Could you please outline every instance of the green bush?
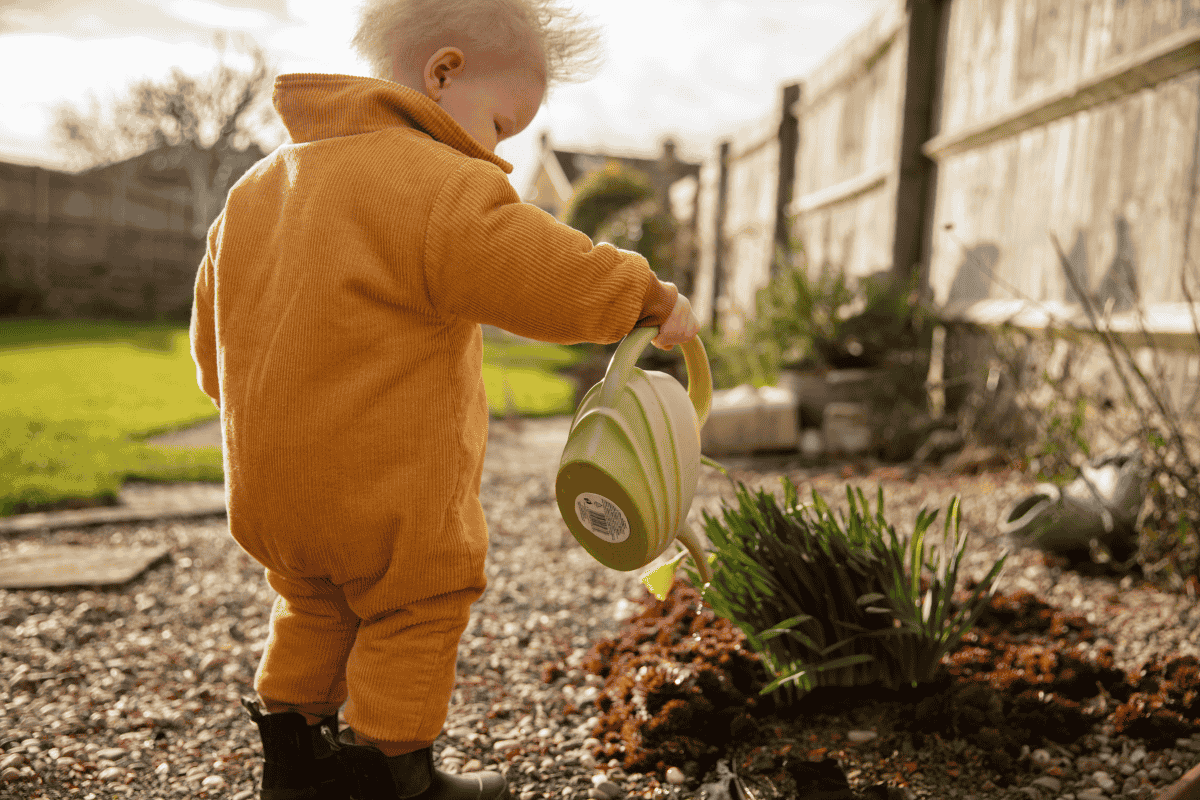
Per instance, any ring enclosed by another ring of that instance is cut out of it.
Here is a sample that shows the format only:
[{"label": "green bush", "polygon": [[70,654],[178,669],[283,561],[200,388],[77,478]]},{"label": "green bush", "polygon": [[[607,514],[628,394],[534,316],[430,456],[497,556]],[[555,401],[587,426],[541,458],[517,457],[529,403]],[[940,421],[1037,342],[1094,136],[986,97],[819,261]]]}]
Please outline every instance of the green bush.
[{"label": "green bush", "polygon": [[636,252],[646,258],[651,268],[662,280],[673,281],[672,248],[678,226],[669,210],[658,206],[653,185],[647,173],[610,160],[604,167],[593,171],[581,179],[567,207],[560,216],[564,223],[586,234],[596,242],[608,242],[619,248]]},{"label": "green bush", "polygon": [[890,353],[929,348],[936,317],[920,303],[919,273],[902,282],[885,271],[861,278],[852,284],[843,271],[826,263],[815,274],[809,269],[802,242],[793,236],[787,247],[777,246],[772,280],[756,294],[754,316],[746,320],[744,329],[734,341],[704,341],[714,354],[714,381],[720,375],[721,389],[747,382],[757,386],[777,384],[781,369],[813,366],[829,368],[868,368],[885,366]]},{"label": "green bush", "polygon": [[[704,513],[706,533],[716,553],[713,580],[704,596],[716,613],[738,624],[775,678],[762,692],[784,689],[785,699],[795,699],[817,686],[879,683],[891,689],[932,680],[942,657],[953,649],[983,611],[1007,557],[1000,558],[961,605],[952,599],[968,537],[959,535],[959,502],[951,500],[940,546],[926,547],[927,533],[939,512],[920,511],[911,537],[903,543],[884,516],[882,487],[873,513],[861,491],[847,490],[850,511],[840,519],[814,490],[811,505],[800,505],[796,487],[784,476],[785,506],[765,490],[754,495],[742,484],[738,484],[738,508],[724,507],[721,520]],[[688,571],[694,585],[701,585],[697,572]]]}]

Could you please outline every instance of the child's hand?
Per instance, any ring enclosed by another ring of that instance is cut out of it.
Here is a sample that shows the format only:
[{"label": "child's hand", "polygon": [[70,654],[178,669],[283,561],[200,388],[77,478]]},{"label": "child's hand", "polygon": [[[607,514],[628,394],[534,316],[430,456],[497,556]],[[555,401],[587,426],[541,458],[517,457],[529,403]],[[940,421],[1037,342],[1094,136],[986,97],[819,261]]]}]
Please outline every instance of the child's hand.
[{"label": "child's hand", "polygon": [[658,335],[652,340],[652,344],[661,349],[669,351],[674,345],[689,341],[695,337],[700,329],[700,324],[692,311],[690,301],[680,292],[670,316],[660,327]]}]

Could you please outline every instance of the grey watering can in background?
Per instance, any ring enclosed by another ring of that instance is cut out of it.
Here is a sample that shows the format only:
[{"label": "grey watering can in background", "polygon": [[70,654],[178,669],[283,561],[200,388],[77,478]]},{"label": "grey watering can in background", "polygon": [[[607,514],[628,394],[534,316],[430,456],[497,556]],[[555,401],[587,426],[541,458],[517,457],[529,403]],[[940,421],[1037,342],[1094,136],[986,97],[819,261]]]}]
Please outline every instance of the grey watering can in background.
[{"label": "grey watering can in background", "polygon": [[680,345],[684,356],[688,379],[687,391],[672,377],[660,371],[644,371],[634,365],[659,328],[646,327],[635,329],[618,345],[603,380],[587,391],[574,416],[556,479],[556,495],[560,514],[579,543],[602,565],[625,572],[649,565],[677,539],[688,549],[704,582],[711,581],[709,562],[697,533],[685,522],[698,484],[700,460],[700,431],[712,405],[712,378],[706,353],[698,336]]}]

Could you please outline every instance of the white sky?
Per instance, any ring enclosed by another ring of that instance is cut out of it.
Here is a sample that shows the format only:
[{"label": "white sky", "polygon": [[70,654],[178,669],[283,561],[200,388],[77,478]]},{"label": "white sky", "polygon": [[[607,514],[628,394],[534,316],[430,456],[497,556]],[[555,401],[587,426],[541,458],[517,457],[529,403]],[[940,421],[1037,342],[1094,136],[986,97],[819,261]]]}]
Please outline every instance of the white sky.
[{"label": "white sky", "polygon": [[[679,157],[696,162],[711,154],[721,138],[772,113],[783,84],[804,76],[880,7],[882,0],[566,0],[604,28],[607,55],[602,70],[589,83],[560,85],[525,132],[498,146],[497,153],[515,165],[510,180],[519,191],[524,189],[541,132],[548,129],[553,145],[566,150],[609,150],[646,157],[657,156],[661,136],[676,137]],[[350,0],[89,0],[0,0],[0,160],[63,166],[63,158],[48,142],[51,108],[64,100],[85,108],[89,91],[103,104],[122,94],[134,80],[166,76],[173,65],[198,76],[217,63],[211,39],[218,29],[254,37],[281,72],[367,73],[349,46],[357,3]]]}]

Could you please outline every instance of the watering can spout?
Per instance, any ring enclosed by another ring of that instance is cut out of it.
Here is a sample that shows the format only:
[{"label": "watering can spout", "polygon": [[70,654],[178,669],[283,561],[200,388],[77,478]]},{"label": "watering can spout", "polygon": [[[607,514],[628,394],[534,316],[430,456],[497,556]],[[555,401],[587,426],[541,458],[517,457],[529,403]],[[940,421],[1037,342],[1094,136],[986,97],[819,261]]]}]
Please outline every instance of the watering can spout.
[{"label": "watering can spout", "polygon": [[697,336],[681,345],[688,377],[687,391],[667,373],[637,369],[636,360],[658,332],[658,327],[635,328],[617,347],[602,381],[588,391],[576,412],[557,476],[556,493],[560,514],[577,540],[600,562],[611,568],[626,571],[644,567],[661,555],[673,541],[678,541],[690,551],[705,582],[710,579],[709,562],[697,536],[685,522],[697,486],[700,461],[700,431],[710,412],[712,397],[711,371],[702,342]]}]

